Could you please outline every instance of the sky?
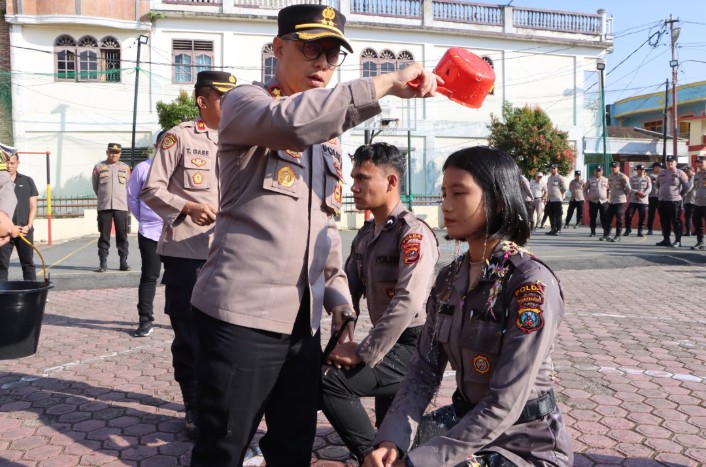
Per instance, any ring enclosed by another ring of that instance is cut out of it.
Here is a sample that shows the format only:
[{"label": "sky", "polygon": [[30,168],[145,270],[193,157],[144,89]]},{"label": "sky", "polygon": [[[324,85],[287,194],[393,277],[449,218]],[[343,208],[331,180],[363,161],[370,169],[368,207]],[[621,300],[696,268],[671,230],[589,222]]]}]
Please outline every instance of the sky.
[{"label": "sky", "polygon": [[672,70],[669,65],[671,58],[671,39],[668,26],[663,25],[670,15],[679,21],[680,33],[677,39],[676,56],[679,62],[677,85],[706,80],[706,10],[700,0],[504,0],[496,3],[518,6],[586,13],[595,13],[602,8],[608,10],[608,17],[613,17],[614,51],[608,55],[605,73],[606,103],[611,104],[618,100],[647,93],[663,91],[665,80],[669,78],[671,87]]}]

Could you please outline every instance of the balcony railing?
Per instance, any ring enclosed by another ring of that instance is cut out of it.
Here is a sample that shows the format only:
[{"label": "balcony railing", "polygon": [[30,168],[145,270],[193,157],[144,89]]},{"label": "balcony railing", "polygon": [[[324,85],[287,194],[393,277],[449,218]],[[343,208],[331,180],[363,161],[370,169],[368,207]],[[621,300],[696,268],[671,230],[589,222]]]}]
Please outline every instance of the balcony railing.
[{"label": "balcony railing", "polygon": [[600,34],[601,30],[601,16],[597,14],[586,14],[567,12],[520,8],[513,9],[513,27],[522,28],[540,29],[556,31],[591,34]]},{"label": "balcony railing", "polygon": [[503,26],[504,22],[503,6],[498,6],[478,4],[448,0],[436,0],[432,2],[434,20],[480,24]]},{"label": "balcony railing", "polygon": [[383,16],[411,18],[422,18],[422,0],[351,0],[351,13],[366,15]]}]

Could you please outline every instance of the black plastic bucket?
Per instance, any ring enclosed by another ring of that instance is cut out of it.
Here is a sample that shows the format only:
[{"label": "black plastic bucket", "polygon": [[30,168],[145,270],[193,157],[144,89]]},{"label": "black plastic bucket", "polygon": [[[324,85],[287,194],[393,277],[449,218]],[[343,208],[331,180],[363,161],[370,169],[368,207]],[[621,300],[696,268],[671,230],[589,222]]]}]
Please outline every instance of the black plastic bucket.
[{"label": "black plastic bucket", "polygon": [[41,328],[48,291],[54,285],[48,281],[7,281],[0,283],[0,360],[19,358],[32,355],[37,352]]}]

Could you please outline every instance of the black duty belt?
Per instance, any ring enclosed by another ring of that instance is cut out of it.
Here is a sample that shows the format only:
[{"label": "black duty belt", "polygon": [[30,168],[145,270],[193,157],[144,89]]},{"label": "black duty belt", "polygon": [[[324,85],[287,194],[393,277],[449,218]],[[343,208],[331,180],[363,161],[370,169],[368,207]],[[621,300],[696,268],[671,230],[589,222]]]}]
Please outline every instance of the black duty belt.
[{"label": "black duty belt", "polygon": [[[554,411],[556,404],[553,390],[535,399],[527,401],[515,425],[526,423],[539,419]],[[457,389],[452,396],[452,403],[458,419],[464,416],[476,406],[465,400]]]}]

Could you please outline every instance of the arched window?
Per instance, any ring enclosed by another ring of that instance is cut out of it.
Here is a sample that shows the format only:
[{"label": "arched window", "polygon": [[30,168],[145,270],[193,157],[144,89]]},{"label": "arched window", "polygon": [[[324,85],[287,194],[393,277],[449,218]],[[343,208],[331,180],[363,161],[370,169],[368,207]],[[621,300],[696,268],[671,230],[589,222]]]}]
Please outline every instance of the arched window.
[{"label": "arched window", "polygon": [[194,83],[198,72],[208,70],[213,67],[213,41],[189,40],[174,39],[172,42],[174,69],[173,79],[175,83]]},{"label": "arched window", "polygon": [[369,77],[397,71],[402,69],[414,61],[413,55],[408,51],[402,51],[396,54],[390,49],[384,49],[379,53],[371,48],[366,48],[361,53],[360,60],[362,73],[362,77]]},{"label": "arched window", "polygon": [[267,43],[262,49],[261,56],[262,54],[262,71],[261,75],[263,84],[271,80],[274,76],[277,63],[277,60],[274,54],[273,47],[272,43]]},{"label": "arched window", "polygon": [[369,48],[365,48],[361,53],[361,61],[362,77],[371,77],[379,75],[378,68],[378,56],[376,51]]},{"label": "arched window", "polygon": [[[494,69],[494,65],[492,59],[486,56],[483,56],[482,58],[490,67]],[[487,94],[492,95],[494,94],[494,84],[489,93]]]},{"label": "arched window", "polygon": [[112,36],[107,36],[98,42],[95,37],[88,35],[82,37],[77,41],[69,35],[64,34],[56,37],[54,44],[56,81],[97,81],[120,82],[121,77],[120,72],[120,42]]}]

